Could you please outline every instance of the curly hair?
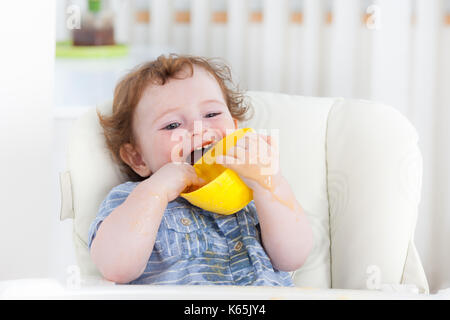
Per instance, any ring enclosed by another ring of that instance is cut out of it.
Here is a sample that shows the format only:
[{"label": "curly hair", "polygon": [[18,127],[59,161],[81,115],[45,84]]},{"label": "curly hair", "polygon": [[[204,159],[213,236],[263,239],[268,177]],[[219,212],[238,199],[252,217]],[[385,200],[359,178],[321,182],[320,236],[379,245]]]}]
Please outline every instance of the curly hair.
[{"label": "curly hair", "polygon": [[[238,88],[233,85],[230,68],[220,60],[194,56],[171,54],[167,56],[161,55],[156,60],[148,62],[138,66],[122,78],[116,86],[114,92],[113,106],[111,115],[102,115],[98,110],[97,113],[101,127],[102,126],[106,144],[112,155],[114,160],[131,181],[141,181],[145,179],[139,175],[120,158],[120,150],[121,146],[127,143],[134,144],[133,130],[132,129],[134,111],[140,100],[144,91],[148,85],[163,85],[171,79],[180,79],[191,77],[194,71],[194,65],[201,67],[214,76],[220,87],[226,103],[232,117],[240,121],[246,120],[250,106],[246,104],[244,95]],[[185,72],[180,71],[189,70],[187,77]]]}]

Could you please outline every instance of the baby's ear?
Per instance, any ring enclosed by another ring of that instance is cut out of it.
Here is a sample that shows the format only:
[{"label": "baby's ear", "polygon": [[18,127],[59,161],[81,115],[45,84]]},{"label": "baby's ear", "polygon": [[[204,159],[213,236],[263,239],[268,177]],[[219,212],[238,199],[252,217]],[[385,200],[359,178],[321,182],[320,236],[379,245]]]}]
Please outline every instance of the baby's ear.
[{"label": "baby's ear", "polygon": [[120,156],[122,160],[129,166],[139,175],[142,177],[148,177],[151,173],[151,171],[144,161],[140,153],[135,146],[130,143],[125,143],[120,148]]}]

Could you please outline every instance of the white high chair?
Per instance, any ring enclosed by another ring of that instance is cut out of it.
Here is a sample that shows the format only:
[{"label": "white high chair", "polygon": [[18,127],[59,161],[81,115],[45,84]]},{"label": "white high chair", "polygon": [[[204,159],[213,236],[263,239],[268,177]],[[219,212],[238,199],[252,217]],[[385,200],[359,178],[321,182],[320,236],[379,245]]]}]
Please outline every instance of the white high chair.
[{"label": "white high chair", "polygon": [[[260,92],[248,92],[248,96],[253,106],[254,117],[239,127],[252,127],[262,134],[262,130],[279,129],[280,165],[283,174],[289,182],[306,213],[314,233],[314,247],[305,264],[292,275],[297,288],[246,288],[242,287],[216,288],[209,286],[179,287],[175,290],[151,286],[109,286],[122,288],[121,294],[135,296],[137,292],[146,292],[146,297],[169,298],[273,297],[276,292],[284,298],[313,297],[342,297],[343,292],[352,297],[361,297],[375,292],[366,289],[377,289],[414,287],[421,293],[429,293],[426,277],[413,241],[421,190],[422,160],[417,144],[418,137],[413,127],[400,113],[391,107],[373,102],[338,98],[319,98]],[[87,246],[88,229],[98,210],[100,204],[111,188],[125,181],[106,148],[95,110],[91,110],[77,121],[73,129],[68,154],[68,171],[61,174],[62,205],[61,219],[73,218],[73,237],[77,259],[83,277],[100,279],[100,275],[90,258]],[[111,102],[99,108],[102,113],[111,112]],[[127,292],[123,287],[131,287]]]}]

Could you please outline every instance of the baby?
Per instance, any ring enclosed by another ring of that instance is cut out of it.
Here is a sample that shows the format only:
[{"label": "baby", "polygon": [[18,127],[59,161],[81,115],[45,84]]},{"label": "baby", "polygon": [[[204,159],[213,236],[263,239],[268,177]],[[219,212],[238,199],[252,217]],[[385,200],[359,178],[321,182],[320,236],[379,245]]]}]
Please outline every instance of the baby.
[{"label": "baby", "polygon": [[228,133],[238,128],[238,121],[244,120],[249,107],[243,103],[243,95],[230,88],[231,75],[228,67],[201,57],[169,55],[160,57],[139,67],[124,77],[115,89],[112,116],[99,115],[108,147],[116,160],[130,180],[113,188],[101,204],[99,211],[89,230],[89,246],[91,258],[105,278],[116,283],[145,284],[199,284],[293,286],[289,272],[300,268],[307,258],[313,244],[312,233],[305,214],[280,170],[269,174],[262,171],[269,165],[267,159],[263,161],[249,147],[253,142],[270,150],[269,162],[278,160],[276,143],[270,137],[252,132],[246,134],[225,156],[217,157],[217,162],[235,171],[253,192],[253,200],[245,207],[233,215],[221,215],[204,210],[191,204],[179,195],[184,191],[200,187],[206,183],[197,176],[190,160],[194,152],[222,138]]}]

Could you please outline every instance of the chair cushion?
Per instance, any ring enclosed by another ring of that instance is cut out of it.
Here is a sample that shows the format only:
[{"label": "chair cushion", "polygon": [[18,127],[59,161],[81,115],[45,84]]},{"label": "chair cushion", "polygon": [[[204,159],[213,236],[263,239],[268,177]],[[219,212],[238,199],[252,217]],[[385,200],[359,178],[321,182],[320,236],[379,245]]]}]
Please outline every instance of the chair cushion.
[{"label": "chair cushion", "polygon": [[414,234],[420,197],[422,172],[422,158],[417,144],[418,138],[415,130],[406,118],[392,107],[367,101],[341,100],[335,104],[329,114],[327,140],[328,193],[330,209],[331,261],[332,287],[341,288],[366,289],[369,282],[378,277],[378,285],[389,284],[408,283],[412,277],[422,292],[428,292],[427,282],[413,243]]}]

